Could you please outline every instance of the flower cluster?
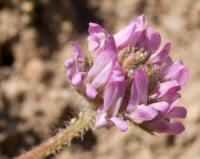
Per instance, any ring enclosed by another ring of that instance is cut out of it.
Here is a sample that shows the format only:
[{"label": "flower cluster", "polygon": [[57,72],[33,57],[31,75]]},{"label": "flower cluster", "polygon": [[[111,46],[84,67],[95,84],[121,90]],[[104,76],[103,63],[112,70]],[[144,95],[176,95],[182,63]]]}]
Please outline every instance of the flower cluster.
[{"label": "flower cluster", "polygon": [[141,15],[134,20],[126,27],[114,35],[110,35],[107,31],[98,24],[94,23],[89,23],[89,35],[87,39],[88,43],[88,51],[86,55],[76,42],[72,42],[74,57],[66,60],[64,65],[67,69],[67,76],[72,85],[79,91],[98,106],[96,116],[96,127],[110,127],[114,125],[121,131],[126,131],[128,128],[128,122],[133,123],[151,132],[156,132],[174,134],[179,134],[184,130],[184,126],[179,122],[177,120],[173,121],[174,118],[186,118],[186,109],[183,107],[178,105],[178,100],[180,96],[179,92],[181,88],[187,80],[189,71],[182,61],[172,61],[169,55],[171,44],[167,43],[160,49],[161,37],[158,32],[154,32],[151,27],[145,27],[145,19],[143,15]]}]

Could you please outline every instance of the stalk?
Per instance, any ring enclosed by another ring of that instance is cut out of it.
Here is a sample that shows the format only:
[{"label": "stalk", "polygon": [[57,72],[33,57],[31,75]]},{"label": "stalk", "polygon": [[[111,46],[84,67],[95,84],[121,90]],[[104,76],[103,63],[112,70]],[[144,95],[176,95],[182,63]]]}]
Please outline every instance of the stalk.
[{"label": "stalk", "polygon": [[48,156],[57,150],[61,149],[64,145],[69,144],[73,138],[79,137],[84,134],[87,130],[93,127],[94,123],[94,113],[90,112],[85,112],[87,113],[80,113],[78,119],[72,119],[69,125],[54,136],[50,138],[46,141],[40,145],[25,153],[15,158],[18,159],[41,159]]}]

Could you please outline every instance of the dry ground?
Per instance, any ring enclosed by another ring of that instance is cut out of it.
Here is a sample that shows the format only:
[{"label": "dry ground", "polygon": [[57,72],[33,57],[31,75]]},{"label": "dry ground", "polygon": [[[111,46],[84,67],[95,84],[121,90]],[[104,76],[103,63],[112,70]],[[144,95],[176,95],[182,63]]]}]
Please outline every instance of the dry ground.
[{"label": "dry ground", "polygon": [[58,129],[63,127],[64,123],[77,114],[83,106],[80,105],[80,99],[68,87],[65,77],[65,71],[63,65],[64,59],[70,56],[71,52],[69,41],[75,39],[82,44],[86,49],[85,40],[89,20],[90,21],[98,22],[104,26],[113,33],[120,29],[136,16],[142,13],[146,15],[147,24],[152,26],[161,33],[163,41],[168,41],[172,42],[172,47],[171,51],[172,55],[175,59],[183,59],[184,63],[190,68],[190,78],[186,86],[182,92],[182,104],[186,106],[188,110],[188,115],[185,121],[186,131],[178,136],[158,135],[152,136],[135,127],[131,128],[127,133],[120,133],[114,128],[110,130],[102,129],[94,132],[90,131],[85,134],[83,142],[79,139],[74,140],[71,147],[66,147],[61,153],[48,157],[54,159],[166,159],[200,159],[200,44],[200,0],[108,0],[37,0],[33,1],[13,0],[0,0],[0,158],[11,158],[41,142],[49,136],[55,134]]}]

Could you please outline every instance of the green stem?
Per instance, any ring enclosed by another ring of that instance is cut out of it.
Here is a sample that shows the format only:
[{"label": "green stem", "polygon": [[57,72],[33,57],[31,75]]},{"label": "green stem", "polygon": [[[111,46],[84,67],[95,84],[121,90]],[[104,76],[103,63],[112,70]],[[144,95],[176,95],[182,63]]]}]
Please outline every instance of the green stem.
[{"label": "green stem", "polygon": [[70,143],[73,138],[78,137],[82,135],[89,129],[94,125],[94,116],[92,112],[89,112],[84,114],[82,113],[79,114],[79,118],[76,120],[72,120],[69,126],[62,130],[57,134],[46,141],[40,145],[29,151],[24,154],[23,154],[16,158],[17,159],[41,159],[48,156],[49,155],[59,149],[63,146],[69,143]]}]

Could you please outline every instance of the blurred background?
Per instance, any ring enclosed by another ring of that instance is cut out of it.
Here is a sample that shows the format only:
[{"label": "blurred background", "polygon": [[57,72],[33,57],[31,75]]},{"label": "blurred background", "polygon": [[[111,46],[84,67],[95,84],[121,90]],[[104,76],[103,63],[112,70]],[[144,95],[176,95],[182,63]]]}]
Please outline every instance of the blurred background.
[{"label": "blurred background", "polygon": [[82,109],[81,102],[77,94],[70,90],[66,80],[63,64],[64,60],[71,55],[71,51],[70,41],[75,40],[79,42],[85,50],[87,48],[86,41],[88,22],[98,22],[113,33],[129,23],[132,19],[141,14],[144,13],[146,17],[146,24],[151,26],[161,33],[162,41],[166,42],[168,41],[172,42],[171,54],[175,60],[181,58],[190,70],[190,78],[187,84],[182,91],[182,104],[188,108],[188,115],[184,123],[186,127],[186,131],[179,136],[161,135],[152,136],[136,127],[131,127],[127,133],[119,133],[114,127],[110,130],[102,129],[93,132],[89,131],[84,135],[83,140],[79,139],[72,140],[72,146],[64,148],[60,153],[51,155],[48,159],[162,159],[200,159],[200,43],[200,0],[107,0],[14,0],[0,0],[0,159],[11,158],[40,143],[44,140],[53,135],[62,128],[69,119],[75,116]]}]

